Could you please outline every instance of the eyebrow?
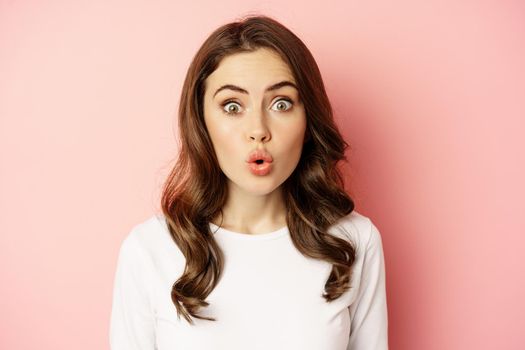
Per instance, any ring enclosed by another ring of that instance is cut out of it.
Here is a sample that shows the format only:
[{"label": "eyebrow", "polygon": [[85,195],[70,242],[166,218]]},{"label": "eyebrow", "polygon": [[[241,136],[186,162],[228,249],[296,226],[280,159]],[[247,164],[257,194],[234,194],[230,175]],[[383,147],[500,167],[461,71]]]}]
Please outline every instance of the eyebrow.
[{"label": "eyebrow", "polygon": [[[214,97],[221,91],[227,89],[240,92],[241,93],[248,94],[247,90],[235,85],[230,84],[226,84],[217,89],[213,96]],[[297,86],[293,83],[289,81],[282,81],[268,87],[265,91],[266,92],[276,90],[282,87],[286,86],[290,86],[298,90]]]}]

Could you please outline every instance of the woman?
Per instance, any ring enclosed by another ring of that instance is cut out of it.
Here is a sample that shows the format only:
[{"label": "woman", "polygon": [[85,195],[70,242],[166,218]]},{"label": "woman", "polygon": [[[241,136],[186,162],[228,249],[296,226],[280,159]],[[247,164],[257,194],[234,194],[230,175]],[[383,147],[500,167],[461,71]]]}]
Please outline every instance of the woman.
[{"label": "woman", "polygon": [[207,38],[191,63],[182,90],[179,113],[181,148],[177,163],[166,181],[162,197],[162,212],[135,226],[121,244],[116,272],[110,330],[111,350],[240,349],[382,350],[388,348],[384,258],[379,231],[370,219],[356,212],[351,198],[345,193],[337,162],[345,159],[344,150],[348,147],[333,121],[331,107],[315,60],[303,42],[282,24],[266,16],[252,16],[220,27]]}]

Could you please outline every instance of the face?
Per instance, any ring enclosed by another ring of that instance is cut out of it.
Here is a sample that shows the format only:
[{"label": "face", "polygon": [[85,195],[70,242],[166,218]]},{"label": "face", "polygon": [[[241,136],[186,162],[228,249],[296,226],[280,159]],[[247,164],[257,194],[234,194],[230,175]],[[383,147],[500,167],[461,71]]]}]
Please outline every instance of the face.
[{"label": "face", "polygon": [[[243,191],[258,195],[268,194],[280,186],[290,175],[298,164],[302,150],[307,122],[303,105],[299,99],[299,95],[293,75],[286,63],[273,51],[261,47],[255,51],[232,54],[223,58],[218,67],[205,81],[204,110],[205,123],[216,153],[220,167],[228,179],[228,184]],[[256,149],[264,149],[270,153],[273,159],[269,173],[265,175],[256,175],[252,173],[246,160],[251,151]],[[283,82],[289,83],[274,85]]]}]

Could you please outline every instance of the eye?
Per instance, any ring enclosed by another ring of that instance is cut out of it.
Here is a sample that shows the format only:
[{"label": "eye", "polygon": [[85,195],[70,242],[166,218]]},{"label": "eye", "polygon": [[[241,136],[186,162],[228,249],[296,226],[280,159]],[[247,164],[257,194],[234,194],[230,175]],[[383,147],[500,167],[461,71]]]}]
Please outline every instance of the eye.
[{"label": "eye", "polygon": [[236,102],[229,100],[222,104],[223,110],[224,113],[230,115],[236,114],[238,113],[240,108],[240,104]]},{"label": "eye", "polygon": [[[277,110],[280,111],[286,111],[292,108],[293,104],[293,103],[291,100],[284,98],[277,100],[274,106],[277,106]],[[289,107],[287,109],[287,105],[288,103]]]}]

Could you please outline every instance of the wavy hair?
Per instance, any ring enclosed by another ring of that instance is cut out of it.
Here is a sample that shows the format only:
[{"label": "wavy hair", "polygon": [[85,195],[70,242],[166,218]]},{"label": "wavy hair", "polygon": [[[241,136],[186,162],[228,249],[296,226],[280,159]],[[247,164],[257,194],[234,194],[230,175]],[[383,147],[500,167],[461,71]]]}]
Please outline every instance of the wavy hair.
[{"label": "wavy hair", "polygon": [[180,139],[180,152],[176,163],[164,183],[161,198],[161,206],[171,236],[186,259],[184,272],[172,286],[171,298],[177,310],[178,318],[181,314],[191,324],[195,324],[191,317],[213,321],[217,319],[198,315],[199,308],[210,304],[204,300],[219,282],[224,264],[224,255],[214,238],[208,223],[221,212],[227,198],[227,179],[221,170],[204,121],[203,102],[206,78],[216,69],[223,58],[234,53],[254,51],[259,48],[273,49],[287,63],[296,80],[300,99],[304,104],[307,121],[307,126],[301,158],[296,168],[286,181],[281,185],[286,208],[286,221],[293,244],[304,256],[329,262],[333,266],[324,288],[319,295],[329,302],[338,298],[349,288],[356,251],[354,243],[327,233],[328,228],[354,209],[354,202],[344,189],[344,181],[337,165],[340,160],[347,161],[344,152],[349,147],[340,134],[334,122],[332,109],[317,64],[305,44],[292,32],[276,20],[264,15],[250,15],[219,27],[209,35],[195,55],[188,69],[181,92],[178,116]]}]

